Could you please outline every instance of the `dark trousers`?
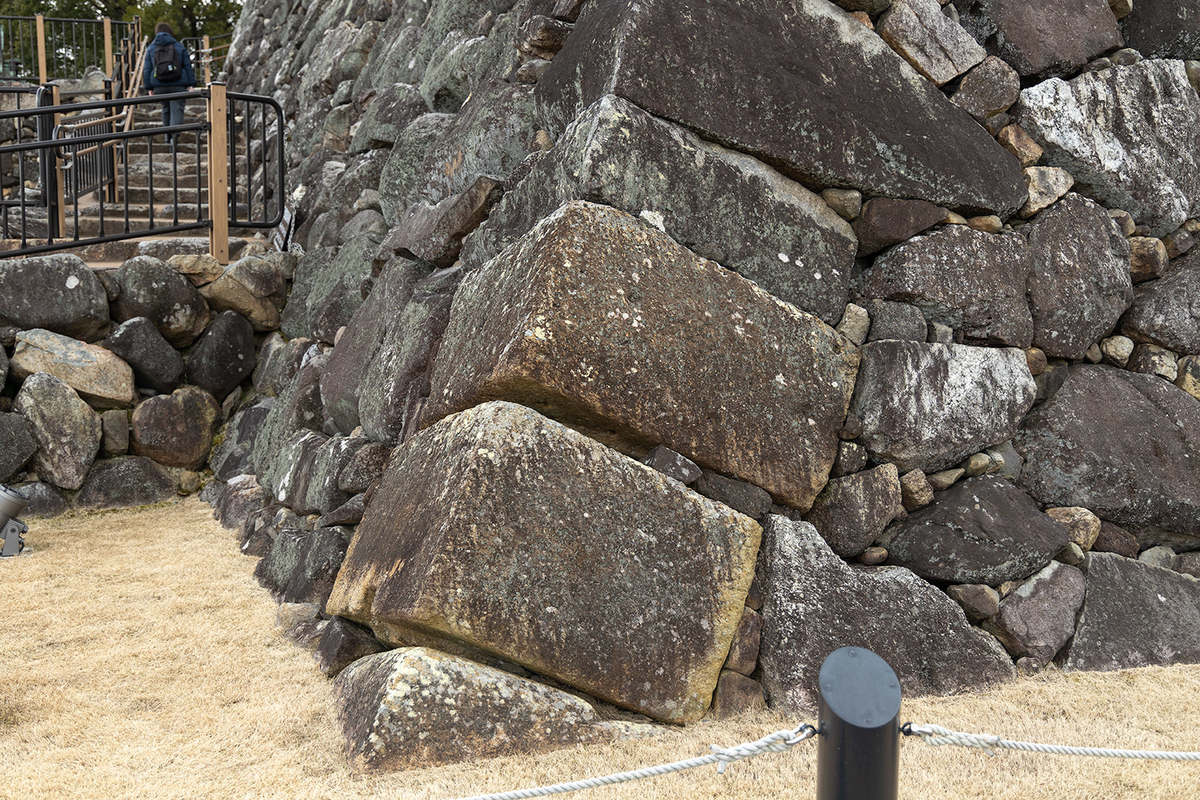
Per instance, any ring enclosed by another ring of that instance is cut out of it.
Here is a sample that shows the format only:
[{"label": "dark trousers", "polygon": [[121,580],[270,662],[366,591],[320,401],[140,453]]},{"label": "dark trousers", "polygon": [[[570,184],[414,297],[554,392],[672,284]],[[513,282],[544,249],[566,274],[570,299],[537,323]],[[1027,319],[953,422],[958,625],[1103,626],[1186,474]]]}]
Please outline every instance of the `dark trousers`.
[{"label": "dark trousers", "polygon": [[[184,117],[185,106],[187,99],[186,94],[181,94],[175,99],[171,99],[164,102],[162,108],[162,122],[163,126],[179,125],[183,123]],[[167,94],[168,90],[159,88],[154,90],[156,95],[161,94]],[[179,134],[175,134],[176,139]]]}]

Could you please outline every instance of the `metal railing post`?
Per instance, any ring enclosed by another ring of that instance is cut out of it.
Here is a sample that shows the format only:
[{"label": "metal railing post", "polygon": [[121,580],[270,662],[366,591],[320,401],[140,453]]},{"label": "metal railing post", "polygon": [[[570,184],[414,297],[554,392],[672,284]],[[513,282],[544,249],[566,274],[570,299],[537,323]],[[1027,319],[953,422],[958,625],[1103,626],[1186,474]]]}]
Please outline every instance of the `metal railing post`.
[{"label": "metal railing post", "polygon": [[[209,126],[207,163],[208,169],[208,202],[210,218],[210,254],[221,264],[229,264],[229,231],[227,143],[228,110],[225,85],[221,83],[208,83],[209,93],[207,112]],[[197,198],[198,204],[202,198]]]},{"label": "metal railing post", "polygon": [[111,19],[106,16],[103,20],[104,54],[104,67],[105,75],[110,78],[113,77],[114,65],[113,56]]},{"label": "metal railing post", "polygon": [[817,783],[817,800],[894,800],[898,797],[900,732],[899,719],[901,692],[898,679],[887,662],[866,648],[845,647],[831,653],[824,661],[819,672]]},{"label": "metal railing post", "polygon": [[48,81],[47,58],[45,43],[45,29],[44,16],[40,14],[35,15],[36,27],[37,48],[39,69],[39,85],[45,85]]},{"label": "metal railing post", "polygon": [[[57,225],[60,237],[66,238],[65,187],[65,173],[62,159],[56,146],[50,150],[53,158],[52,164],[56,176],[55,185],[55,194],[57,206]],[[51,85],[52,105],[57,108],[61,105],[60,88],[56,85]],[[62,114],[57,112],[52,116],[51,139],[53,139],[53,131],[61,122]]]}]

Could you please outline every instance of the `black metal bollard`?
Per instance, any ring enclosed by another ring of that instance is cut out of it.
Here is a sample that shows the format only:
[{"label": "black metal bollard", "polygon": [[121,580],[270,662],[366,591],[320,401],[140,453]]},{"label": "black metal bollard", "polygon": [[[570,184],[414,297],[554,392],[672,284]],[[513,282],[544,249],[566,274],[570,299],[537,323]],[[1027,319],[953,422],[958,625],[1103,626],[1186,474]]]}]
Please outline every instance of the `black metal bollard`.
[{"label": "black metal bollard", "polygon": [[899,719],[901,692],[898,679],[888,663],[871,651],[863,648],[843,647],[830,654],[819,670],[818,751],[817,800],[896,800],[898,793],[899,756]]}]

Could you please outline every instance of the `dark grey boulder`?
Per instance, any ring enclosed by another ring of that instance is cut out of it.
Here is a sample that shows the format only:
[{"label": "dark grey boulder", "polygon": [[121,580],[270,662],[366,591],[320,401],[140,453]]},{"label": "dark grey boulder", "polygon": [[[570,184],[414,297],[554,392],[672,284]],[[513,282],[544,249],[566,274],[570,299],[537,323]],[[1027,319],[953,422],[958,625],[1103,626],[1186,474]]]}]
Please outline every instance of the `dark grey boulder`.
[{"label": "dark grey boulder", "polygon": [[747,482],[723,476],[710,470],[705,469],[693,485],[693,489],[700,494],[724,504],[758,521],[770,510],[772,504],[770,494],[763,489]]},{"label": "dark grey boulder", "polygon": [[1070,193],[1040,214],[1026,228],[1032,265],[1028,278],[1028,294],[1034,329],[1033,343],[1049,357],[1081,360],[1090,345],[1109,333],[1133,299],[1130,266],[1129,246],[1119,227],[1103,207],[1075,193]]},{"label": "dark grey boulder", "polygon": [[316,527],[354,526],[360,523],[365,512],[366,498],[365,492],[352,497],[343,504],[332,511],[316,519]]},{"label": "dark grey boulder", "polygon": [[[1026,195],[1018,162],[981,128],[865,26],[825,0],[753,0],[734,4],[671,0],[602,0],[585,4],[574,32],[535,89],[539,108],[552,133],[558,133],[585,108],[607,93],[624,97],[650,113],[689,127],[705,138],[761,158],[810,188],[854,188],[866,194],[919,199],[971,213],[1011,214]],[[941,146],[947,139],[956,142],[953,150]]]},{"label": "dark grey boulder", "polygon": [[685,484],[694,483],[702,474],[701,468],[688,458],[660,444],[652,449],[641,462]]},{"label": "dark grey boulder", "polygon": [[1121,321],[1121,332],[1135,341],[1157,344],[1179,353],[1200,353],[1200,248],[1177,259],[1170,274],[1156,281],[1140,284],[1134,292],[1133,303]]},{"label": "dark grey boulder", "polygon": [[997,637],[1014,659],[1029,657],[1042,664],[1048,664],[1075,633],[1076,615],[1084,600],[1085,584],[1083,573],[1075,567],[1053,561],[1001,601],[998,613],[984,624],[984,628]]},{"label": "dark grey boulder", "polygon": [[814,502],[805,519],[815,527],[836,554],[844,558],[856,557],[875,541],[902,509],[901,486],[897,469],[893,464],[884,464],[875,468],[831,480]]},{"label": "dark grey boulder", "polygon": [[134,317],[121,323],[100,344],[128,362],[133,369],[137,384],[163,394],[173,392],[182,382],[185,368],[183,360],[175,348],[164,339],[158,328],[147,317]]},{"label": "dark grey boulder", "polygon": [[465,237],[475,230],[487,217],[503,195],[503,182],[495,176],[480,175],[463,192],[446,197],[435,204],[423,199],[411,206],[395,229],[390,232],[386,244],[398,252],[406,252],[436,267],[450,267],[457,260]]},{"label": "dark grey boulder", "polygon": [[223,484],[216,482],[212,484],[220,487],[219,492],[213,502],[215,520],[225,528],[234,529],[240,528],[253,513],[268,505],[269,498],[258,483],[254,475],[246,474],[233,477]]},{"label": "dark grey boulder", "polygon": [[358,659],[385,651],[386,647],[375,639],[370,630],[343,618],[336,617],[331,618],[322,635],[315,655],[320,670],[329,678],[334,678],[344,669]]},{"label": "dark grey boulder", "polygon": [[338,487],[344,491],[352,493],[365,491],[382,473],[393,451],[392,446],[379,442],[368,442],[357,450],[338,475]]},{"label": "dark grey boulder", "polygon": [[920,200],[907,200],[884,198],[872,198],[864,203],[860,216],[853,222],[853,228],[859,242],[857,251],[859,256],[872,255],[886,248],[904,241],[942,221],[946,215],[945,210],[932,203]]},{"label": "dark grey boulder", "polygon": [[1033,333],[1033,323],[1026,297],[1026,288],[1031,262],[1029,248],[1024,238],[1014,233],[988,234],[960,225],[952,225],[940,230],[911,239],[880,255],[865,275],[863,294],[867,297],[911,303],[923,312],[926,320],[943,324],[960,333],[966,342],[1029,347]]},{"label": "dark grey boulder", "polygon": [[317,603],[324,614],[324,609],[349,545],[351,534],[346,528],[336,527],[315,528],[304,544],[302,556],[281,591],[280,602],[289,603]]},{"label": "dark grey boulder", "polygon": [[866,305],[870,319],[869,341],[892,339],[923,342],[927,340],[928,332],[928,324],[921,309],[907,303],[878,300],[871,300]]},{"label": "dark grey boulder", "polygon": [[337,508],[350,499],[350,493],[339,488],[339,476],[355,455],[368,441],[365,437],[350,438],[339,436],[328,439],[315,456],[306,479],[306,488],[302,502],[294,507],[298,512],[305,513],[326,514]]},{"label": "dark grey boulder", "polygon": [[26,464],[39,448],[34,438],[31,427],[21,414],[13,413],[0,413],[0,483],[4,483],[22,471]]},{"label": "dark grey boulder", "polygon": [[766,523],[760,570],[764,584],[763,627],[759,660],[765,690],[773,708],[811,714],[817,706],[817,678],[820,664],[830,652],[844,646],[865,647],[882,656],[894,670],[906,695],[949,694],[990,686],[1016,677],[1008,654],[992,636],[970,625],[956,602],[906,569],[852,567],[834,554],[812,525],[772,515]]},{"label": "dark grey boulder", "polygon": [[23,330],[41,328],[86,341],[95,341],[103,337],[110,327],[108,299],[104,286],[84,261],[75,255],[59,254],[23,259],[0,259],[0,327],[11,325]]},{"label": "dark grey boulder", "polygon": [[277,472],[276,465],[286,473],[285,440],[297,431],[319,432],[323,427],[325,418],[319,388],[319,377],[328,358],[328,353],[315,354],[307,360],[271,408],[255,440],[251,457],[254,470],[264,481],[264,485],[274,494],[279,487],[269,482],[268,476]]},{"label": "dark grey boulder", "polygon": [[1136,537],[1118,525],[1102,520],[1100,532],[1091,548],[1092,552],[1110,552],[1129,558],[1136,559],[1139,551],[1139,543]]},{"label": "dark grey boulder", "polygon": [[1022,580],[1045,566],[1069,541],[1069,530],[1041,512],[1033,499],[1009,482],[992,476],[982,476],[957,482],[945,491],[936,493],[934,503],[910,514],[905,520],[893,524],[879,540],[889,553],[888,563],[906,567],[925,579],[954,584],[984,584],[995,586],[1007,580]]},{"label": "dark grey boulder", "polygon": [[383,237],[374,232],[367,232],[343,245],[335,251],[325,248],[307,253],[298,264],[293,286],[282,316],[281,331],[287,338],[310,337],[332,344],[339,328],[347,324],[363,302],[362,284],[372,273],[372,263]]},{"label": "dark grey boulder", "polygon": [[208,460],[208,464],[217,480],[227,481],[235,476],[252,471],[251,457],[256,437],[263,424],[274,401],[269,398],[250,407],[236,413],[225,425],[222,433],[218,434],[219,441],[213,448]]},{"label": "dark grey boulder", "polygon": [[[261,482],[272,494],[274,500],[291,508],[302,509],[307,513],[307,503],[308,483],[318,456],[329,439],[326,435],[303,429],[298,429],[285,434],[279,442],[279,448],[258,476]],[[261,434],[256,447],[262,442]]]},{"label": "dark grey boulder", "polygon": [[73,389],[64,382],[46,373],[36,373],[24,381],[13,403],[13,410],[24,417],[29,424],[37,449],[29,464],[44,481],[67,490],[76,490],[81,486],[101,445],[102,427],[99,415],[84,402]]},{"label": "dark grey boulder", "polygon": [[415,195],[419,188],[426,158],[436,143],[450,136],[456,118],[454,114],[442,113],[428,113],[416,118],[400,131],[393,148],[389,152],[379,179],[381,211],[389,227],[399,224],[405,211],[415,202]]},{"label": "dark grey boulder", "polygon": [[1147,58],[1196,60],[1200,58],[1200,31],[1196,21],[1200,16],[1200,2],[1196,0],[1138,0],[1133,5],[1133,10],[1121,20],[1121,28],[1127,44]]},{"label": "dark grey boulder", "polygon": [[16,487],[29,499],[29,503],[22,515],[24,517],[54,517],[67,512],[71,509],[71,502],[68,498],[58,487],[46,482],[25,483]]},{"label": "dark grey boulder", "polygon": [[1109,553],[1089,553],[1083,564],[1086,581],[1086,594],[1074,637],[1060,658],[1066,670],[1112,670],[1147,666],[1200,662],[1200,579]]},{"label": "dark grey boulder", "polygon": [[1034,409],[1025,419],[1013,443],[1028,459],[1018,482],[1043,506],[1081,506],[1135,534],[1144,547],[1156,544],[1200,544],[1200,432],[1200,406],[1191,395],[1157,377],[1099,365],[1078,365],[1071,367],[1066,381],[1052,398]]},{"label": "dark grey boulder", "polygon": [[203,467],[211,449],[213,437],[221,421],[221,407],[208,392],[194,386],[185,385],[169,395],[161,395],[147,399],[135,408],[131,417],[131,449],[134,454],[146,456],[163,465],[193,470]]},{"label": "dark grey boulder", "polygon": [[138,317],[145,317],[155,326],[169,344],[176,348],[184,348],[192,344],[204,330],[211,318],[209,307],[197,289],[186,278],[158,259],[147,256],[138,256],[124,262],[111,276],[117,295],[111,306],[113,318],[120,323]]},{"label": "dark grey boulder", "polygon": [[902,473],[917,468],[929,474],[953,465],[967,456],[1009,439],[1034,400],[1035,386],[1023,352],[1014,348],[991,348],[887,340],[868,343],[861,348],[862,360],[849,411],[862,420],[863,430],[858,441],[876,457],[894,462]]},{"label": "dark grey boulder", "polygon": [[93,465],[75,500],[76,507],[95,509],[133,507],[166,501],[176,496],[177,483],[161,466],[148,458],[135,456],[96,461]]},{"label": "dark grey boulder", "polygon": [[280,600],[294,572],[302,566],[313,532],[304,528],[286,528],[279,530],[268,553],[255,565],[254,576],[259,584],[272,593],[276,600]]},{"label": "dark grey boulder", "polygon": [[189,354],[187,362],[187,377],[189,382],[217,398],[224,398],[252,375],[256,364],[254,329],[250,322],[238,312],[224,311],[213,320]]},{"label": "dark grey boulder", "polygon": [[357,153],[373,148],[392,147],[405,127],[419,116],[430,110],[425,100],[413,85],[397,83],[379,92],[366,109],[351,142],[350,152]]},{"label": "dark grey boulder", "polygon": [[254,389],[262,394],[273,397],[278,396],[286,390],[301,367],[314,353],[319,351],[319,344],[313,339],[304,337],[287,340],[277,333],[272,333],[263,343],[258,353],[257,364],[253,377]]},{"label": "dark grey boulder", "polygon": [[1124,44],[1116,20],[1106,0],[1059,0],[1053,3],[1043,3],[1036,0],[953,0],[962,25],[992,54],[1001,57],[1023,77],[1042,78],[1072,74],[1089,61]]},{"label": "dark grey boulder", "polygon": [[989,56],[962,79],[960,86],[951,96],[952,101],[964,109],[978,121],[982,123],[990,117],[1005,111],[1020,97],[1020,78],[1016,71],[1001,59],[995,56]]}]

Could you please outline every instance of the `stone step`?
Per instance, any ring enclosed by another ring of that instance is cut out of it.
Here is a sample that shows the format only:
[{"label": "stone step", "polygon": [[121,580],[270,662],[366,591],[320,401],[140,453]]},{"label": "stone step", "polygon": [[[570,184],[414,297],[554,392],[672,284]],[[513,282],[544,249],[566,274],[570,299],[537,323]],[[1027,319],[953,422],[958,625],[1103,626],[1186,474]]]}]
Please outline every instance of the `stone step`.
[{"label": "stone step", "polygon": [[[194,236],[168,237],[151,235],[145,238],[90,244],[58,251],[77,255],[90,264],[116,265],[139,254],[165,258],[175,253],[208,253],[209,241],[206,236]],[[231,260],[241,257],[247,247],[257,251],[265,250],[266,244],[262,239],[254,239],[252,233],[245,236],[230,236],[229,243]],[[0,253],[17,249],[20,244],[19,240],[0,239]],[[30,245],[44,244],[44,240],[29,241]]]},{"label": "stone step", "polygon": [[[154,201],[156,205],[165,205],[176,202],[187,203],[195,203],[197,199],[197,191],[194,179],[177,188],[155,186],[154,192]],[[149,205],[149,187],[135,185],[131,182],[127,194],[120,185],[118,191],[118,197],[122,199],[127,196],[131,203],[145,205]],[[201,198],[207,198],[207,183],[203,182],[199,193]]]}]

